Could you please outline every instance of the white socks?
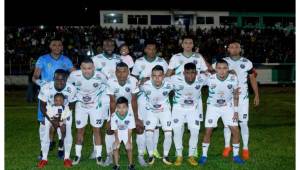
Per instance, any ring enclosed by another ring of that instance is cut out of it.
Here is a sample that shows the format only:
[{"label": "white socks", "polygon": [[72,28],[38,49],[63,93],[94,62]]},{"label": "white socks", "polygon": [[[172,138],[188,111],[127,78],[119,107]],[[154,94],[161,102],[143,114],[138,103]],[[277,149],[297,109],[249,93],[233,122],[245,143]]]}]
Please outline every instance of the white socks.
[{"label": "white socks", "polygon": [[112,155],[113,151],[113,144],[115,140],[115,138],[114,134],[112,135],[105,134],[107,135],[105,135],[105,139],[106,149],[107,155]]},{"label": "white socks", "polygon": [[138,155],[144,155],[144,152],[146,148],[146,145],[145,132],[142,134],[137,134],[136,136],[136,140],[138,151]]},{"label": "white socks", "polygon": [[102,149],[102,145],[96,145],[94,146],[96,153],[96,158],[99,157],[101,157]]},{"label": "white socks", "polygon": [[232,144],[233,150],[233,156],[238,156],[239,154],[239,150],[240,144],[239,143],[237,144]]},{"label": "white socks", "polygon": [[81,157],[81,155],[82,145],[77,145],[76,143],[75,148],[75,152],[76,156]]},{"label": "white socks", "polygon": [[226,148],[230,147],[231,133],[231,131],[229,127],[224,127],[224,134],[225,148]]},{"label": "white socks", "polygon": [[69,159],[72,146],[73,139],[72,134],[71,125],[66,125],[66,135],[64,139],[64,159]]},{"label": "white socks", "polygon": [[158,128],[154,130],[154,150],[157,150],[157,148],[159,137],[159,128]]},{"label": "white socks", "polygon": [[182,137],[182,128],[178,127],[177,127],[173,129],[174,135],[174,137],[173,137],[176,150],[176,155],[178,156],[182,156],[182,149],[183,151],[182,140],[183,140]]},{"label": "white socks", "polygon": [[244,121],[239,123],[240,126],[241,134],[243,142],[243,149],[248,149],[249,134],[249,130],[247,122],[248,121]]},{"label": "white socks", "polygon": [[166,131],[168,132],[164,132],[164,140],[163,144],[164,156],[168,156],[170,148],[171,148],[172,142],[172,132],[170,131]]},{"label": "white socks", "polygon": [[151,131],[146,131],[146,144],[149,155],[151,157],[153,156],[154,144],[153,136],[153,132]]},{"label": "white socks", "polygon": [[62,137],[62,134],[60,128],[57,128],[57,132],[58,138],[60,141]]},{"label": "white socks", "polygon": [[202,149],[203,153],[202,156],[207,157],[208,147],[209,149],[209,143],[202,143]]},{"label": "white socks", "polygon": [[190,132],[189,147],[189,156],[193,156],[195,153],[197,149],[198,140],[199,130],[197,129],[192,129],[191,127]]}]

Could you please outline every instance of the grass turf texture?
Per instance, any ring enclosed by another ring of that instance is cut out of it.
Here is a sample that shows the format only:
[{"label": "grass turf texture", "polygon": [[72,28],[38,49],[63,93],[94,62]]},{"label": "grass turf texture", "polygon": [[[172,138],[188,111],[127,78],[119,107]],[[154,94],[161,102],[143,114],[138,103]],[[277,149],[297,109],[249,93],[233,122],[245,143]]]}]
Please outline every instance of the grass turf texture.
[{"label": "grass turf texture", "polygon": [[[250,141],[249,145],[250,151],[250,160],[243,165],[236,165],[232,162],[232,158],[222,158],[221,154],[224,145],[223,138],[223,126],[220,119],[218,128],[214,132],[208,154],[208,163],[204,166],[193,167],[188,164],[187,159],[189,132],[188,134],[187,128],[184,135],[184,152],[184,161],[182,166],[178,167],[164,165],[161,160],[156,159],[154,165],[149,167],[143,168],[138,165],[137,160],[137,148],[134,136],[134,161],[137,169],[153,170],[160,169],[174,169],[178,170],[191,169],[209,169],[213,170],[220,169],[224,170],[243,169],[255,170],[260,169],[273,170],[278,169],[295,169],[295,89],[292,87],[264,87],[260,89],[260,108],[253,108],[253,95],[250,96],[251,105],[249,127],[250,125]],[[6,169],[35,169],[38,162],[37,157],[40,150],[40,143],[38,135],[38,124],[36,120],[36,104],[28,104],[25,100],[25,91],[7,91],[5,95],[5,165]],[[88,158],[92,150],[92,141],[91,128],[88,126],[86,130],[84,146],[82,152],[82,159],[80,164],[71,169],[111,169],[111,167],[104,168],[96,166],[96,160],[89,160]],[[45,169],[63,169],[63,161],[57,159],[57,148],[49,153],[48,160],[48,164]],[[127,169],[127,159],[123,145],[121,148],[121,169]],[[202,152],[201,147],[204,131],[204,123],[202,123],[199,137],[198,148],[199,156]],[[74,144],[75,140],[75,125],[73,120],[73,142],[71,158],[74,158],[75,154]],[[171,160],[175,161],[175,148],[173,143],[169,155]],[[161,130],[158,149],[162,155],[162,149],[163,135]],[[105,159],[105,145],[102,152]],[[205,95],[203,101],[207,100]],[[104,135],[102,141],[104,142]]]}]

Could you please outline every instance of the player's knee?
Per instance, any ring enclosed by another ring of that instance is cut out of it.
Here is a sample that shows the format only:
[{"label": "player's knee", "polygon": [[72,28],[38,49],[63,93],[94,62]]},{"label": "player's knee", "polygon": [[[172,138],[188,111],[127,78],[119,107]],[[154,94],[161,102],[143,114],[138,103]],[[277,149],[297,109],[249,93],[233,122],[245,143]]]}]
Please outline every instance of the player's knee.
[{"label": "player's knee", "polygon": [[114,131],[110,129],[107,129],[106,132],[107,135],[113,135],[114,133]]},{"label": "player's knee", "polygon": [[144,128],[142,127],[136,127],[135,130],[138,135],[139,133],[139,135],[144,133]]}]

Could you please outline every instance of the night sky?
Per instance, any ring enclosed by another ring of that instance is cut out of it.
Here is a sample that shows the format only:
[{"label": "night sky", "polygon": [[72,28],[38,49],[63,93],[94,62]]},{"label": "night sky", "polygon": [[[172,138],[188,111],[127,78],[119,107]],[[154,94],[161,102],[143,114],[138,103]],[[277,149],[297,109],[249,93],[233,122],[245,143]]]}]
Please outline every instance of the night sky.
[{"label": "night sky", "polygon": [[[23,0],[5,0],[5,25],[9,26],[24,25],[38,25],[42,24],[47,25],[86,25],[99,24],[99,10],[104,9],[113,9],[120,10],[124,9],[133,10],[178,10],[201,10],[226,11],[257,12],[255,11],[264,12],[295,12],[295,0],[185,0],[181,1],[177,0],[164,0],[168,3],[161,4],[162,0],[139,0],[141,1],[133,0],[84,0],[77,1],[65,0]],[[143,6],[136,6],[141,5]]]}]

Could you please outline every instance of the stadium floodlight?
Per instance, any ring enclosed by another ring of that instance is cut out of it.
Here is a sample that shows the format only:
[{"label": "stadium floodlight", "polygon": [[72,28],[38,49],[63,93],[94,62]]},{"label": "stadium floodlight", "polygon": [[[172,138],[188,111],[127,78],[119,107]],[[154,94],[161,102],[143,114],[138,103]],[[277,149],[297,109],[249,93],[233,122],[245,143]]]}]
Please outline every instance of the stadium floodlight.
[{"label": "stadium floodlight", "polygon": [[118,21],[115,19],[114,18],[113,23],[116,23]]},{"label": "stadium floodlight", "polygon": [[109,14],[110,16],[114,17],[115,15],[116,14],[113,13]]},{"label": "stadium floodlight", "polygon": [[40,29],[42,29],[43,31],[44,27],[43,24],[42,26],[41,24]]}]

